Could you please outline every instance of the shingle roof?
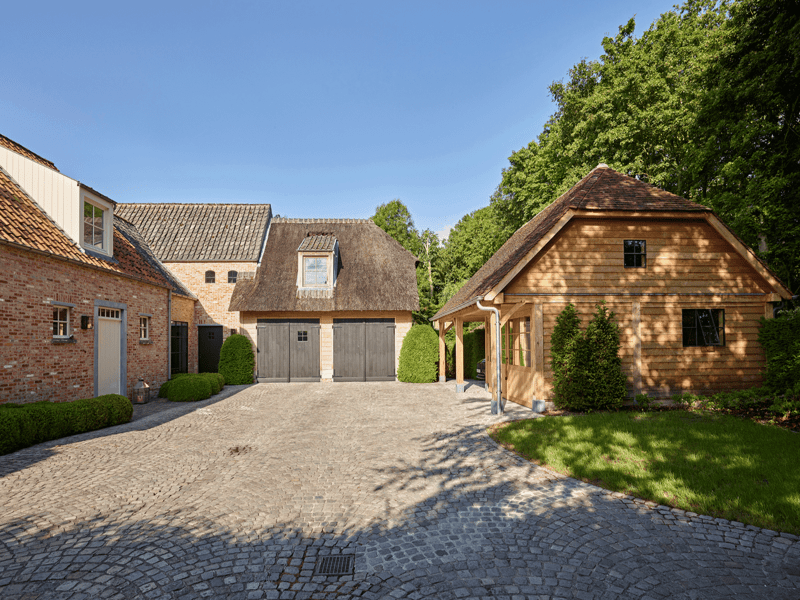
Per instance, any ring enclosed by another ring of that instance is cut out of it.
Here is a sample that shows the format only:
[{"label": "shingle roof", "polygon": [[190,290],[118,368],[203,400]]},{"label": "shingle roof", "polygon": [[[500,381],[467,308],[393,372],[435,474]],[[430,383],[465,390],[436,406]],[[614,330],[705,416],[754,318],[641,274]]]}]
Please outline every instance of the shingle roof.
[{"label": "shingle roof", "polygon": [[271,215],[270,204],[165,204],[139,203],[117,205],[116,213],[134,224],[161,261],[258,261]]},{"label": "shingle roof", "polygon": [[708,208],[613,170],[602,163],[560,197],[515,232],[506,242],[445,305],[431,320],[437,319],[456,310],[463,305],[473,302],[494,288],[570,209],[621,211],[670,211],[711,212]]},{"label": "shingle roof", "polygon": [[38,155],[10,139],[0,134],[0,146],[2,146],[52,169],[58,171],[54,163]]},{"label": "shingle roof", "polygon": [[113,237],[114,258],[110,260],[84,253],[17,183],[5,170],[0,167],[0,241],[31,250],[50,254],[74,263],[129,277],[166,288],[171,288],[177,293],[188,294],[184,287],[174,285],[161,269],[152,264],[151,256],[145,242],[137,234],[131,225],[115,218]]},{"label": "shingle roof", "polygon": [[336,237],[330,234],[321,234],[309,233],[303,240],[297,250],[298,251],[333,251],[336,243]]},{"label": "shingle roof", "polygon": [[[253,280],[238,281],[234,290],[229,311],[410,311],[419,309],[416,276],[416,258],[370,220],[342,219],[289,219],[275,218],[272,223],[262,262]],[[297,283],[298,267],[297,250],[308,237],[321,231],[339,243],[339,269],[333,295],[306,296],[298,297]]]}]

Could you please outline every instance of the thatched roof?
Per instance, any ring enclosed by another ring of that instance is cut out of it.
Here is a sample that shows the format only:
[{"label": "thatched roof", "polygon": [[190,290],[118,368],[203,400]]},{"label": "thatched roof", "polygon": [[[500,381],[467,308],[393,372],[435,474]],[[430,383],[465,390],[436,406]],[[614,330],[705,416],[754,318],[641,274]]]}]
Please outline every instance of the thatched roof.
[{"label": "thatched roof", "polygon": [[[370,220],[344,219],[299,219],[273,218],[262,261],[254,279],[238,281],[234,289],[229,311],[272,311],[410,311],[419,309],[416,276],[416,258]],[[298,297],[298,250],[308,237],[328,237],[339,241],[339,269],[332,297]]]},{"label": "thatched roof", "polygon": [[636,212],[640,211],[701,212],[711,212],[708,208],[613,170],[602,163],[560,197],[515,232],[507,241],[444,306],[431,320],[435,320],[454,312],[482,297],[496,286],[526,255],[570,209]]}]

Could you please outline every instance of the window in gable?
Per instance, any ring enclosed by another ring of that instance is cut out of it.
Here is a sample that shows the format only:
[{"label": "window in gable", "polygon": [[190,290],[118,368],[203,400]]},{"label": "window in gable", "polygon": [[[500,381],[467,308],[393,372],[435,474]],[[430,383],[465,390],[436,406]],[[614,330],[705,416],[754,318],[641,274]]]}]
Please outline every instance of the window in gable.
[{"label": "window in gable", "polygon": [[215,283],[215,273],[213,270],[209,270],[205,272],[205,282],[206,284],[210,284]]},{"label": "window in gable", "polygon": [[624,268],[634,267],[645,268],[646,266],[646,240],[624,240]]},{"label": "window in gable", "polygon": [[84,245],[93,247],[101,250],[105,250],[104,233],[104,225],[105,211],[101,208],[87,201],[84,201],[84,228],[83,239]]},{"label": "window in gable", "polygon": [[724,309],[682,309],[683,347],[705,346],[725,346]]},{"label": "window in gable", "polygon": [[69,331],[70,329],[69,325],[70,311],[68,307],[62,307],[58,306],[53,308],[53,337],[58,338],[65,338],[70,335]]},{"label": "window in gable", "polygon": [[308,287],[313,286],[324,286],[328,285],[328,280],[327,257],[304,257],[303,265],[304,263],[303,285]]},{"label": "window in gable", "polygon": [[237,278],[238,274],[237,271],[231,270],[232,271],[228,271],[228,283],[230,284],[234,284],[237,282]]}]

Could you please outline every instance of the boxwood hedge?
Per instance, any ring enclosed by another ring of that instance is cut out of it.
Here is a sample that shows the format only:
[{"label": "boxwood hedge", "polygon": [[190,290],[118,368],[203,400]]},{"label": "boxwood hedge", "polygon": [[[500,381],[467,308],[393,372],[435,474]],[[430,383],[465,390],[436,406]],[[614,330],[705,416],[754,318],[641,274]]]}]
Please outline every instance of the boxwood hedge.
[{"label": "boxwood hedge", "polygon": [[252,384],[255,364],[252,343],[246,336],[239,334],[232,334],[225,340],[221,348],[218,371],[224,376],[226,383],[233,385]]},{"label": "boxwood hedge", "polygon": [[172,379],[164,383],[159,390],[159,397],[163,397],[176,402],[204,400],[218,393],[225,386],[225,379],[220,373],[211,373],[189,374],[184,373],[175,375]]},{"label": "boxwood hedge", "polygon": [[438,346],[438,337],[436,331],[429,325],[415,324],[405,336],[400,353],[398,371],[398,379],[403,382],[426,383],[437,381],[439,355]]},{"label": "boxwood hedge", "polygon": [[132,417],[133,408],[129,398],[115,394],[109,394],[94,398],[78,400],[72,402],[54,403],[46,401],[26,404],[4,403],[0,405],[0,455],[54,439],[128,422]]}]

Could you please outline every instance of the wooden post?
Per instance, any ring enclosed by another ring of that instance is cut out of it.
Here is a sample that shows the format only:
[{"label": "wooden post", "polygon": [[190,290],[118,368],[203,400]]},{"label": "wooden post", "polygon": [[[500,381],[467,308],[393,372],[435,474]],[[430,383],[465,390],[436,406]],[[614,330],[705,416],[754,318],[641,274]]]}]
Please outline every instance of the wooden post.
[{"label": "wooden post", "polygon": [[540,303],[535,303],[533,309],[532,323],[533,327],[533,335],[534,341],[533,346],[534,361],[534,391],[536,400],[544,400],[544,366],[543,317],[543,305]]},{"label": "wooden post", "polygon": [[455,353],[456,377],[456,392],[463,392],[465,388],[463,362],[464,358],[463,337],[463,320],[459,317],[455,317],[456,338]]},{"label": "wooden post", "polygon": [[641,301],[632,301],[632,319],[633,341],[633,388],[634,395],[642,393],[642,349],[641,326]]},{"label": "wooden post", "polygon": [[774,312],[773,305],[771,302],[767,301],[766,303],[765,301],[765,309],[764,316],[766,319],[770,319],[774,318]]},{"label": "wooden post", "polygon": [[446,356],[445,333],[445,321],[440,319],[439,324],[439,382],[446,382]]}]

